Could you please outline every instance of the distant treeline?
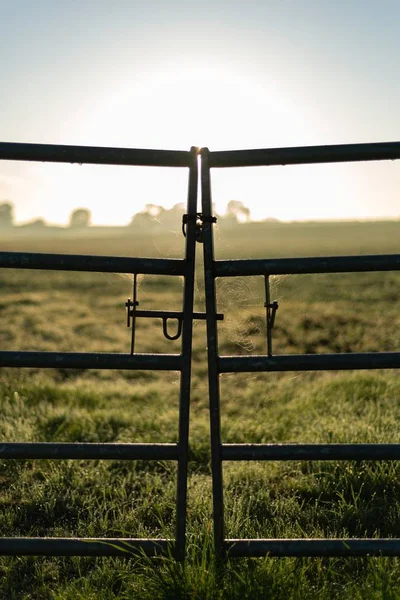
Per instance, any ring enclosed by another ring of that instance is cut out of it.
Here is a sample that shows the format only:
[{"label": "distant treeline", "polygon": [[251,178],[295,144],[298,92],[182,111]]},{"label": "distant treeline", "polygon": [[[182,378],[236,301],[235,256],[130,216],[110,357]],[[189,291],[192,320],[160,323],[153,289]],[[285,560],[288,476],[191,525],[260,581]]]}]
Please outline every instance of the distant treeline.
[{"label": "distant treeline", "polygon": [[[144,210],[133,215],[132,219],[126,227],[142,229],[153,229],[159,227],[170,229],[177,229],[179,226],[186,208],[185,203],[178,203],[168,210],[162,206],[154,204],[146,204]],[[0,204],[0,229],[8,229],[14,227],[40,230],[50,227],[43,218],[38,218],[25,224],[16,226],[14,218],[14,206],[10,201],[5,201]],[[245,206],[243,202],[236,200],[231,200],[228,204],[224,214],[217,217],[226,225],[232,226],[251,221],[250,209]],[[84,229],[92,226],[92,216],[90,211],[86,208],[77,208],[71,212],[69,222],[66,228],[73,229]],[[279,221],[276,219],[268,218],[267,221]]]}]

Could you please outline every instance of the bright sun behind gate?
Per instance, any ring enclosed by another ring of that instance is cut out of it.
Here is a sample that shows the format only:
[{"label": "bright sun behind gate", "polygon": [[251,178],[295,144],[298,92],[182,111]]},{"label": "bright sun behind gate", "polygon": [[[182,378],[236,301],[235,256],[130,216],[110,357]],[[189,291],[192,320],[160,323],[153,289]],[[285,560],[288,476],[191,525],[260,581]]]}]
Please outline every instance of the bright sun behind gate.
[{"label": "bright sun behind gate", "polygon": [[[191,145],[208,146],[211,150],[303,144],[306,139],[305,125],[290,102],[285,99],[276,82],[271,82],[268,88],[244,73],[235,72],[234,68],[200,66],[166,67],[164,70],[132,82],[128,80],[100,99],[90,119],[80,123],[77,144],[122,147],[177,149],[187,150]],[[170,207],[179,202],[185,201],[187,174],[179,170],[115,167],[67,167],[63,165],[47,165],[44,174],[51,172],[50,178],[46,179],[46,194],[48,198],[47,217],[54,222],[65,222],[70,211],[79,206],[84,206],[92,212],[94,224],[128,224],[133,213],[141,210],[149,203]],[[218,210],[222,213],[230,199],[237,199],[234,188],[240,193],[245,182],[246,194],[238,198],[245,203],[259,203],[260,195],[254,188],[260,184],[260,174],[253,171],[249,174],[228,172],[216,174],[216,194],[214,199]],[[258,219],[257,206],[252,206],[252,212]],[[265,191],[267,197],[274,193],[274,188]],[[260,209],[268,216],[268,207]],[[290,218],[290,211],[283,217]]]},{"label": "bright sun behind gate", "polygon": [[[229,67],[199,65],[176,67],[168,65],[160,71],[134,80],[127,74],[126,79],[99,98],[88,118],[67,123],[69,130],[64,139],[71,139],[77,145],[188,150],[191,145],[208,146],[211,150],[302,146],[320,143],[317,129],[313,127],[313,120],[300,112],[275,80],[263,85],[251,74]],[[134,214],[142,210],[146,204],[156,204],[169,208],[186,200],[187,173],[181,169],[47,164],[30,167],[34,173],[29,198],[30,206],[40,206],[40,213],[33,217],[44,216],[47,222],[66,224],[72,211],[77,208],[88,208],[92,215],[92,223],[98,225],[128,225]],[[339,219],[362,214],[361,194],[352,188],[355,165],[305,165],[244,169],[223,169],[213,171],[213,201],[219,214],[223,213],[229,201],[240,200],[250,209],[252,219],[276,218],[280,220]]]}]

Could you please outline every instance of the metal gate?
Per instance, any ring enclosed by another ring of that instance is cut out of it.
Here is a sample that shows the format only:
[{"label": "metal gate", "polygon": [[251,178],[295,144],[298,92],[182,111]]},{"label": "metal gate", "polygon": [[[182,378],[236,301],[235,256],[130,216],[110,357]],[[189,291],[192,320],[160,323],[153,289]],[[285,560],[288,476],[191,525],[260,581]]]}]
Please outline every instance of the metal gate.
[{"label": "metal gate", "polygon": [[[1,143],[0,148],[0,159],[88,164],[172,167],[185,167],[189,169],[187,212],[184,216],[186,243],[184,259],[144,258],[5,252],[0,252],[0,267],[5,268],[124,273],[133,274],[133,299],[127,301],[128,325],[132,324],[132,345],[130,354],[105,353],[77,353],[0,351],[0,366],[13,367],[149,370],[180,371],[179,427],[178,443],[0,443],[0,455],[2,459],[82,459],[167,460],[177,461],[176,534],[175,539],[95,538],[0,538],[0,555],[125,556],[129,553],[143,553],[151,555],[169,552],[181,561],[185,553],[190,383],[191,378],[192,318],[206,318],[202,313],[193,314],[197,195],[198,180],[197,147],[189,151],[170,151]],[[137,310],[136,279],[138,274],[179,276],[184,278],[182,310],[177,312]],[[134,352],[135,320],[139,317],[162,318],[164,335],[170,339],[181,337],[181,354],[139,354]],[[176,335],[170,336],[167,329],[168,319],[178,320],[178,329]]]},{"label": "metal gate", "polygon": [[[219,373],[238,372],[309,371],[327,370],[400,368],[400,352],[290,355],[272,355],[271,331],[277,306],[269,300],[269,276],[281,274],[335,273],[400,270],[400,255],[347,256],[268,259],[214,260],[212,224],[216,221],[212,214],[210,169],[215,168],[383,160],[400,159],[400,143],[383,143],[333,146],[211,152],[206,149],[201,150],[201,172],[206,309],[212,466],[215,546],[218,555],[243,556],[327,556],[400,555],[400,539],[225,539],[222,465],[224,461],[263,460],[273,461],[302,460],[400,460],[400,444],[225,444],[221,443]],[[217,311],[215,281],[216,277],[251,276],[260,275],[265,279],[267,340],[267,353],[260,356],[218,356]]]},{"label": "metal gate", "polygon": [[[219,374],[228,372],[285,371],[400,368],[400,352],[305,355],[273,355],[271,333],[276,307],[269,298],[269,276],[279,274],[334,273],[400,270],[400,255],[348,256],[335,257],[229,260],[214,261],[213,224],[216,220],[212,213],[210,169],[214,168],[400,159],[400,143],[373,144],[217,152],[201,151],[202,213],[197,213],[198,149],[192,147],[191,152],[0,143],[0,159],[75,163],[179,167],[189,168],[187,212],[183,217],[183,229],[186,236],[185,259],[111,257],[0,252],[0,267],[7,268],[128,273],[133,275],[133,298],[127,302],[128,324],[133,323],[131,354],[34,352],[0,352],[0,366],[15,367],[151,370],[180,371],[179,438],[178,444],[0,443],[0,454],[3,459],[122,459],[173,460],[178,462],[176,539],[95,538],[0,538],[0,555],[52,555],[113,556],[141,552],[150,555],[171,552],[180,560],[185,556],[189,411],[191,367],[192,323],[194,318],[207,319],[207,333],[215,544],[217,554],[236,556],[323,556],[400,555],[400,539],[255,539],[225,539],[224,524],[222,462],[233,460],[400,460],[400,444],[221,444]],[[216,277],[251,276],[264,276],[266,297],[267,353],[261,356],[218,356],[217,321],[222,318],[217,312],[215,282]],[[182,311],[138,311],[135,294],[137,274],[184,276],[183,302]],[[182,338],[180,354],[135,354],[134,324],[138,317],[161,317],[166,336],[168,318],[177,319]],[[203,242],[205,278],[206,313],[193,313],[195,254],[196,240]]]}]

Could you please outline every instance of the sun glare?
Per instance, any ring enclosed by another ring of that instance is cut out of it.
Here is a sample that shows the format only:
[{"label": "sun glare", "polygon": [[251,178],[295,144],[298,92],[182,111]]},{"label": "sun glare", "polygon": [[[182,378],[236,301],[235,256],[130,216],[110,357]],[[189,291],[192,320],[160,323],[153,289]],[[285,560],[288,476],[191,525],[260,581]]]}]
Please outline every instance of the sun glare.
[{"label": "sun glare", "polygon": [[90,120],[82,125],[82,137],[101,143],[134,147],[169,147],[185,149],[193,145],[202,146],[206,145],[213,149],[275,145],[304,142],[305,122],[304,115],[297,115],[295,107],[280,89],[278,84],[272,80],[266,87],[251,76],[228,67],[217,67],[191,64],[178,67],[165,66],[158,74],[153,74],[129,83],[129,78],[105,96],[104,104],[100,104]]},{"label": "sun glare", "polygon": [[[295,106],[276,82],[272,81],[266,86],[244,71],[228,67],[186,64],[179,67],[167,66],[157,74],[152,73],[130,82],[128,75],[120,85],[106,91],[87,119],[75,123],[74,144],[144,148],[189,149],[191,145],[208,146],[210,150],[303,145],[314,143],[317,136],[307,115],[299,114]],[[71,211],[79,206],[91,210],[95,224],[127,224],[134,213],[140,211],[148,202],[169,207],[186,199],[187,174],[185,170],[144,168],[53,165],[41,194],[45,193],[48,207],[45,218],[53,222],[66,222]],[[265,169],[225,170],[213,174],[213,197],[218,210],[222,212],[230,199],[239,199],[251,208],[253,218],[274,217],[282,219],[300,219],[314,213],[324,218],[327,206],[319,204],[325,185],[321,177],[307,179],[309,168],[301,172],[288,169],[284,172],[269,168],[265,173]],[[330,203],[340,191],[336,181],[330,177],[328,196]],[[323,168],[319,167],[319,173],[323,176]]]}]

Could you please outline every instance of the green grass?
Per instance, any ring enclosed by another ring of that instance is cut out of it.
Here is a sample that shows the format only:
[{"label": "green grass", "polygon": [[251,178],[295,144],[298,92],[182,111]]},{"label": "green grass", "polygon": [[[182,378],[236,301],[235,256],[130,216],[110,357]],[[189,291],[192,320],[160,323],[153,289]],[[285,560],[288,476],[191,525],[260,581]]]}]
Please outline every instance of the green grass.
[{"label": "green grass", "polygon": [[[212,543],[212,519],[205,325],[197,321],[194,331],[192,400],[191,406],[187,560],[183,566],[170,558],[56,558],[4,557],[0,559],[0,598],[27,599],[195,598],[204,599],[253,598],[360,598],[400,599],[400,560],[383,558],[345,559],[233,559],[221,566],[214,558]],[[0,465],[0,536],[174,536],[176,464],[162,461],[61,461],[1,460]],[[400,537],[400,476],[398,463],[358,461],[225,463],[226,537]],[[172,442],[177,440],[179,379],[176,373],[81,370],[2,369],[0,376],[0,439],[5,441]],[[395,370],[339,373],[235,374],[221,376],[222,437],[224,442],[399,442],[400,380]],[[130,332],[126,327],[124,300],[131,295],[131,279],[117,275],[5,270],[0,273],[0,336],[2,349],[129,352]],[[398,308],[400,278],[397,273],[277,277],[272,280],[272,295],[280,302],[272,338],[275,353],[386,351],[399,351],[400,314]],[[385,223],[307,224],[255,224],[217,231],[217,258],[232,257],[398,252],[400,222]],[[226,317],[219,327],[221,354],[265,353],[265,312],[261,278],[235,278],[218,282],[218,308]],[[4,235],[0,249],[154,256],[182,256],[183,242],[177,231],[152,239],[148,236],[134,237],[128,234],[74,239],[70,234],[43,239]],[[143,277],[139,287],[140,308],[180,310],[182,300],[182,282],[179,278]],[[160,321],[138,321],[137,352],[179,352],[179,343],[164,340]],[[204,310],[200,245],[195,308]]]}]

